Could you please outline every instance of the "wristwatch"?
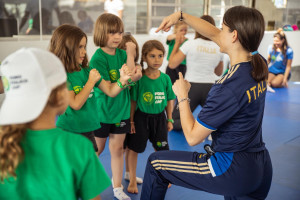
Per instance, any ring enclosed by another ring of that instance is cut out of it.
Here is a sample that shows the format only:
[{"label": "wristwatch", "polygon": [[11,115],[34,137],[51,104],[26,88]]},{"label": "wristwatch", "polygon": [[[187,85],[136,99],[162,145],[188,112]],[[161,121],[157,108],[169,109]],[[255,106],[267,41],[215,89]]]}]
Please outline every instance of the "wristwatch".
[{"label": "wristwatch", "polygon": [[167,119],[168,122],[174,123],[174,120],[172,119]]}]

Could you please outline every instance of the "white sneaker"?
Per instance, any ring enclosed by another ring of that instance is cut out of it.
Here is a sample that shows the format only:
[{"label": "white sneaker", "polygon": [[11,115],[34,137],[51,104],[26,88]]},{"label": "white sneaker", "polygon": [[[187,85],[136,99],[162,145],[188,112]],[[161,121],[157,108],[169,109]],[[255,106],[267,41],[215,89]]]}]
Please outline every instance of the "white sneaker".
[{"label": "white sneaker", "polygon": [[[130,181],[130,176],[129,172],[125,172],[124,177],[125,180]],[[142,184],[143,183],[143,179],[139,177],[136,177],[136,180],[137,184]]]},{"label": "white sneaker", "polygon": [[131,200],[131,198],[125,194],[122,188],[120,187],[116,188],[113,189],[114,197],[117,198],[119,200]]},{"label": "white sneaker", "polygon": [[275,93],[275,90],[271,87],[268,85],[267,86],[267,91],[273,93]]},{"label": "white sneaker", "polygon": [[[114,187],[113,177],[111,179],[112,185],[113,189]],[[124,189],[123,185],[121,184],[122,191]]]}]

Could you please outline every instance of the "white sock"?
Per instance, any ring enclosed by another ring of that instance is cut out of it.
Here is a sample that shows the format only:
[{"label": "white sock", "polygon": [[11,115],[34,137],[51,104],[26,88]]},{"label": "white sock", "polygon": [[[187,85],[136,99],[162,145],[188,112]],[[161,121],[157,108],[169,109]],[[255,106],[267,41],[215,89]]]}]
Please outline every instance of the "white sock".
[{"label": "white sock", "polygon": [[[125,172],[124,179],[128,181],[130,180],[130,176],[129,172]],[[139,177],[136,177],[136,180],[137,184],[142,184],[143,183],[143,179]]]}]

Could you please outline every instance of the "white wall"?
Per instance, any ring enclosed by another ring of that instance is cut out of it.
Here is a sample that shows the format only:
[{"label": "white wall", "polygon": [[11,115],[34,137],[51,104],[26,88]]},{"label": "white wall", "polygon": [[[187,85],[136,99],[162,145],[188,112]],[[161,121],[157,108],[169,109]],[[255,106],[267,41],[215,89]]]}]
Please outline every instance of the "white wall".
[{"label": "white wall", "polygon": [[[28,38],[12,38],[8,39],[0,38],[0,62],[7,56],[18,49],[24,47],[36,47],[44,49],[47,49],[49,45],[50,36],[44,36],[42,40],[39,40],[39,36],[35,36]],[[291,46],[294,51],[294,58],[291,66],[300,66],[300,51],[300,31],[295,31],[293,32],[286,32],[287,37],[289,45]],[[139,45],[140,49],[145,41],[152,39],[156,39],[162,42],[167,50],[166,39],[166,35],[164,34],[162,35],[134,35]],[[273,43],[273,34],[276,32],[266,32],[260,46],[258,50],[260,54],[267,58],[267,52],[268,46]],[[87,50],[88,57],[90,58],[97,49],[93,42],[93,38],[91,35],[88,39]],[[166,58],[161,69],[163,72],[167,64]],[[195,34],[188,34],[188,38],[193,38]]]}]

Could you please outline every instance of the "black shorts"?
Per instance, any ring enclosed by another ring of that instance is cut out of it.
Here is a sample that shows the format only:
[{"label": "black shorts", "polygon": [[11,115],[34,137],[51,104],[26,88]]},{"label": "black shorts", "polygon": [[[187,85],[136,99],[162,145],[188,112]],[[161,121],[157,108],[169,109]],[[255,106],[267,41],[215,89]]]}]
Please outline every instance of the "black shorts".
[{"label": "black shorts", "polygon": [[107,138],[111,132],[111,134],[124,134],[130,132],[131,129],[130,124],[130,119],[125,119],[127,120],[123,120],[119,123],[114,124],[100,123],[101,124],[101,128],[95,131],[94,130],[95,137],[103,138]]},{"label": "black shorts", "polygon": [[174,83],[178,78],[179,80],[179,73],[180,71],[183,75],[184,78],[185,76],[185,74],[187,69],[186,65],[182,64],[179,65],[174,69],[169,68],[169,66],[167,66],[166,73],[170,78],[173,85]]},{"label": "black shorts", "polygon": [[92,143],[96,153],[98,150],[97,145],[95,139],[94,131],[90,132],[80,133],[76,133],[82,135],[85,137],[89,139]]},{"label": "black shorts", "polygon": [[139,109],[135,112],[134,118],[136,134],[127,134],[126,139],[126,144],[129,149],[134,151],[138,153],[142,153],[145,149],[147,144],[148,138],[156,151],[165,150],[169,150],[168,140],[167,121],[166,116],[164,112],[157,114],[149,114],[141,112]]}]

